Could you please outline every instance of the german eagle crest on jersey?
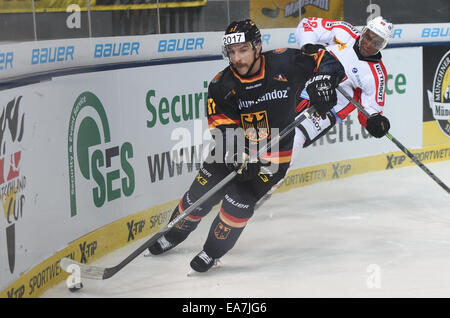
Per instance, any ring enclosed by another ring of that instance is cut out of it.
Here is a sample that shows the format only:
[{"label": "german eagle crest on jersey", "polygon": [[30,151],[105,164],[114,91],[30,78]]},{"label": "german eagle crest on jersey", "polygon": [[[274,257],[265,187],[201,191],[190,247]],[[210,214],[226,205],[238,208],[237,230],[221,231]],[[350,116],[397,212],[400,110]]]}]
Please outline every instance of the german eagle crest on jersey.
[{"label": "german eagle crest on jersey", "polygon": [[242,128],[244,129],[247,139],[254,142],[258,142],[269,137],[270,135],[268,120],[267,111],[262,111],[258,112],[245,114],[241,114],[241,118]]}]

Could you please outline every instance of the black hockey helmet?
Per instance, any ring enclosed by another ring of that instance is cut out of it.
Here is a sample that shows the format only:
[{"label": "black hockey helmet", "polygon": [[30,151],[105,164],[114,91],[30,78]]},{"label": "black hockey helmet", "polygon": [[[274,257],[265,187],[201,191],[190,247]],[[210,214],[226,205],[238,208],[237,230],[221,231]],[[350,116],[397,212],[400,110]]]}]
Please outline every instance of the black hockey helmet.
[{"label": "black hockey helmet", "polygon": [[223,43],[222,48],[223,56],[229,58],[230,64],[232,66],[231,60],[228,54],[227,46],[236,44],[245,43],[249,42],[253,50],[254,54],[254,59],[249,68],[247,72],[244,76],[247,76],[251,72],[254,65],[260,59],[261,55],[257,56],[257,50],[258,46],[261,42],[261,33],[255,23],[251,19],[247,19],[242,21],[235,21],[230,24],[226,29],[223,38]]},{"label": "black hockey helmet", "polygon": [[[234,21],[226,28],[223,43],[224,47],[233,44],[246,42],[250,42],[253,48],[256,48],[257,43],[261,42],[261,33],[255,23],[250,19],[239,21]],[[234,39],[229,35],[238,35],[238,34],[242,35],[243,34],[245,38]]]}]

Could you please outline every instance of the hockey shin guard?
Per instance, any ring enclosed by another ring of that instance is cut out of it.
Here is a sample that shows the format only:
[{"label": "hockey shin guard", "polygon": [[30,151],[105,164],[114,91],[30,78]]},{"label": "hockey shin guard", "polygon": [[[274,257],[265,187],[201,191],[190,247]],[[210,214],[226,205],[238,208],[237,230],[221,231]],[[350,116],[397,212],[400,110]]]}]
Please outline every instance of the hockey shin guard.
[{"label": "hockey shin guard", "polygon": [[[168,251],[176,246],[182,242],[188,237],[190,233],[196,229],[200,221],[203,216],[198,216],[192,214],[188,215],[180,221],[166,233],[161,237],[152,245],[149,248],[150,253],[154,255],[158,255]],[[187,192],[173,212],[169,221],[170,222],[176,218],[183,211],[183,207],[187,203],[185,203]]]},{"label": "hockey shin guard", "polygon": [[245,227],[245,224],[241,227],[234,227],[227,224],[221,219],[219,214],[212,223],[208,237],[204,245],[204,250],[206,254],[215,259],[220,258],[233,248],[238,239]]},{"label": "hockey shin guard", "polygon": [[[165,235],[166,239],[173,244],[176,245],[180,243],[186,239],[190,233],[196,229],[201,220],[202,216],[196,216],[191,214],[187,216],[177,224],[169,231]],[[180,209],[182,209],[182,205],[183,201],[181,201],[172,214],[169,222],[176,218],[180,213]]]}]

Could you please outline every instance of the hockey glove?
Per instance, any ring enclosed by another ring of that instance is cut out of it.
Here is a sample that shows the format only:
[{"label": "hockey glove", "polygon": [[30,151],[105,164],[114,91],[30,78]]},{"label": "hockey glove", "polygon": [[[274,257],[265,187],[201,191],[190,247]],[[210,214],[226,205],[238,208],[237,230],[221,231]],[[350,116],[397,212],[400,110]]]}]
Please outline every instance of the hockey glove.
[{"label": "hockey glove", "polygon": [[390,127],[390,123],[388,119],[386,117],[379,114],[375,114],[368,118],[366,128],[369,133],[373,136],[377,138],[381,138],[382,137],[389,131]]},{"label": "hockey glove", "polygon": [[237,171],[237,175],[235,178],[240,181],[247,181],[257,176],[260,170],[261,162],[257,159],[253,159],[250,162],[250,157],[248,153],[248,149],[246,147],[245,151],[233,153],[226,152],[225,157],[225,163],[227,167],[230,171]]},{"label": "hockey glove", "polygon": [[333,75],[327,74],[314,74],[306,83],[306,90],[310,98],[311,104],[315,107],[316,111],[321,118],[324,119],[326,118],[326,113],[331,110],[332,107],[336,105],[337,101],[337,97],[335,89],[337,85],[337,77]]}]

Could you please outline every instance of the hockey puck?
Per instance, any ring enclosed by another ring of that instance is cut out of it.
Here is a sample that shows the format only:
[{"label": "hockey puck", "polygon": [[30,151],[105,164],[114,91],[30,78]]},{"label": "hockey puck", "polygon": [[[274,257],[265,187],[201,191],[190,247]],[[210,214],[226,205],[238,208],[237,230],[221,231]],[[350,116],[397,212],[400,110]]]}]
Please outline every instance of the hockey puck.
[{"label": "hockey puck", "polygon": [[76,292],[83,288],[83,284],[81,282],[79,283],[78,283],[74,285],[73,286],[68,288],[69,290],[70,291],[72,292]]}]

